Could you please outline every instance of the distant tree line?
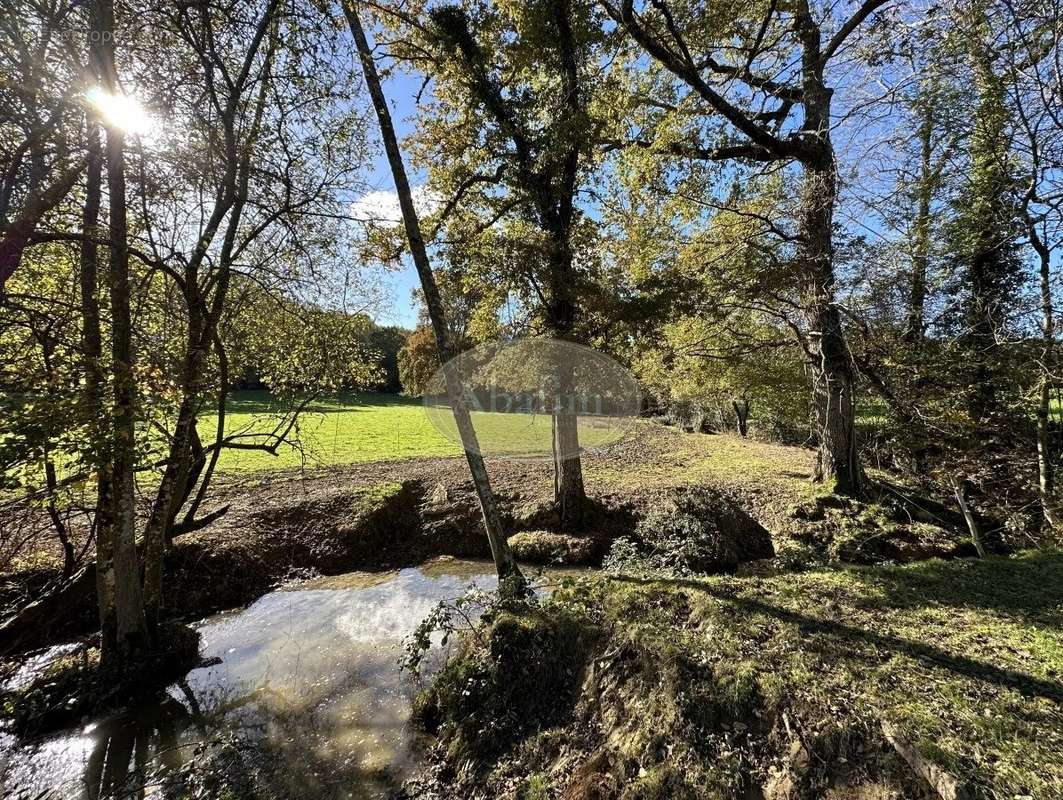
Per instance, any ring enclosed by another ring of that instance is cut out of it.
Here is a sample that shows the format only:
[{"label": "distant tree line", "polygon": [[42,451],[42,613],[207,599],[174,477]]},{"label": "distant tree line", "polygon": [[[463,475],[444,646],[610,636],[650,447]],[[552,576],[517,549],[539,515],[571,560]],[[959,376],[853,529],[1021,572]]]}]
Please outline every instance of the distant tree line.
[{"label": "distant tree line", "polygon": [[[379,326],[367,316],[361,313],[349,322],[357,331],[357,339],[362,343],[364,357],[372,373],[365,376],[352,376],[338,388],[392,394],[401,394],[404,390],[400,369],[400,353],[406,347],[411,331],[398,326]],[[248,362],[241,372],[233,376],[232,387],[236,389],[270,389],[274,387],[266,380],[269,372],[266,355],[261,355],[261,361]]]}]

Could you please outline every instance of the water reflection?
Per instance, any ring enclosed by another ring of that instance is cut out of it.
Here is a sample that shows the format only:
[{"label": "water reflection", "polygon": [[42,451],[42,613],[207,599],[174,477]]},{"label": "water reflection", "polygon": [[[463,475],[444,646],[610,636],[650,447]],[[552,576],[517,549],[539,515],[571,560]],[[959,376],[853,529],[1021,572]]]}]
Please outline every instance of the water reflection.
[{"label": "water reflection", "polygon": [[101,720],[89,729],[85,735],[89,742],[90,752],[84,767],[84,796],[93,800],[101,797],[143,795],[147,793],[150,774],[164,775],[181,766],[183,759],[178,737],[191,721],[189,711],[172,697],[166,697],[156,705],[137,709],[133,712],[114,716]]},{"label": "water reflection", "polygon": [[181,766],[191,745],[184,734],[193,720],[186,706],[167,694],[157,702],[99,719],[79,731],[66,733],[29,746],[17,747],[10,740],[3,744],[4,797],[31,798],[88,798],[153,796],[169,774]]},{"label": "water reflection", "polygon": [[470,584],[492,589],[494,582],[490,563],[445,560],[420,568],[380,574],[356,574],[314,580],[265,595],[247,609],[211,617],[199,624],[202,655],[215,663],[192,671],[157,703],[93,722],[85,728],[27,746],[1,741],[0,770],[6,797],[98,798],[108,796],[168,797],[183,768],[201,781],[206,764],[225,772],[225,781],[273,797],[370,798],[384,796],[416,765],[417,749],[408,724],[410,701],[417,687],[410,676],[397,670],[402,638],[442,599],[457,597]]}]

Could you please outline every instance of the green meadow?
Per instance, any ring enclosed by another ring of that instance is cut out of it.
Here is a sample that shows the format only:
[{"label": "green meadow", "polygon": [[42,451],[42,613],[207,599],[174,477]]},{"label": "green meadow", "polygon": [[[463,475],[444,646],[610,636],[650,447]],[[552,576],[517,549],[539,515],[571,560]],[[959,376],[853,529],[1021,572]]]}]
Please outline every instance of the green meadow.
[{"label": "green meadow", "polygon": [[[452,419],[445,412],[434,417],[451,436],[445,436],[433,424],[420,399],[381,394],[343,393],[313,400],[301,414],[286,443],[280,446],[275,455],[260,450],[226,449],[219,458],[219,472],[236,472],[325,466],[413,458],[461,455]],[[485,454],[526,454],[530,452],[549,453],[551,438],[550,417],[543,416],[474,412],[473,419]],[[272,432],[291,406],[262,389],[232,392],[226,412],[226,436],[237,435],[245,442],[253,441],[248,435]],[[581,421],[581,445],[591,447],[616,438],[613,430]],[[213,441],[217,424],[217,416],[205,415],[198,422],[203,441]]]}]

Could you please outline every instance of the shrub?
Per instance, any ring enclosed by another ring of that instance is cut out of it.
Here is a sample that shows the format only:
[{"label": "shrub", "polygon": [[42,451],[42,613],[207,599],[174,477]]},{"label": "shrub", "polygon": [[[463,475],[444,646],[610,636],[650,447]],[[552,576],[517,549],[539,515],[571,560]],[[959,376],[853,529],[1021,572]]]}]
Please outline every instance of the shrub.
[{"label": "shrub", "polygon": [[638,521],[634,537],[621,537],[614,541],[604,562],[605,569],[615,572],[633,574],[649,574],[680,577],[701,573],[733,571],[740,562],[774,556],[774,552],[769,533],[728,498],[707,490],[677,494],[656,505]]}]

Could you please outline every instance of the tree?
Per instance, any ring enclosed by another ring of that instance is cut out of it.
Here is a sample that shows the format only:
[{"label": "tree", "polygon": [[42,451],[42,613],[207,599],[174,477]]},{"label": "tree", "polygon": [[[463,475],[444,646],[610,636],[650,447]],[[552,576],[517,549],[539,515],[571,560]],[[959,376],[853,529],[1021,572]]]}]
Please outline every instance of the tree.
[{"label": "tree", "polygon": [[[108,673],[141,659],[151,646],[147,624],[136,549],[134,478],[135,460],[136,383],[134,378],[125,161],[125,131],[113,121],[105,121],[109,228],[109,251],[107,281],[110,287],[112,400],[109,411],[113,420],[109,447],[100,463],[102,495],[99,506],[102,519],[97,531],[98,548],[102,548],[97,570],[101,613],[101,668]],[[114,47],[115,33],[114,7],[110,0],[97,0],[94,7],[92,56],[104,91],[115,97],[119,91]]]},{"label": "tree", "polygon": [[892,424],[873,433],[876,448],[894,455],[895,462],[926,478],[948,414],[953,388],[943,389],[956,362],[946,324],[950,305],[945,289],[953,282],[948,232],[953,220],[969,119],[969,94],[960,76],[964,59],[953,25],[944,14],[934,11],[896,18],[896,24],[875,31],[863,49],[868,65],[889,89],[861,101],[867,112],[862,122],[887,116],[891,121],[878,136],[861,142],[850,169],[848,202],[854,205],[865,235],[850,271],[849,344],[860,376]]},{"label": "tree", "polygon": [[915,139],[918,145],[918,167],[914,178],[908,184],[908,192],[915,206],[911,227],[911,267],[903,339],[907,344],[918,347],[925,338],[927,324],[926,313],[929,275],[933,249],[935,217],[933,213],[934,202],[940,191],[944,170],[958,137],[947,129],[947,121],[943,120],[943,86],[947,83],[941,74],[936,74],[928,64],[919,68],[923,73],[910,107],[917,122]]},{"label": "tree", "polygon": [[1007,412],[1002,394],[1008,382],[997,362],[1021,278],[1021,268],[1017,245],[1017,221],[1016,184],[1011,174],[1009,118],[1003,82],[997,70],[989,34],[991,23],[984,8],[973,6],[967,32],[976,103],[971,135],[967,143],[970,175],[954,227],[955,254],[964,261],[963,279],[956,289],[963,307],[958,319],[961,330],[960,343],[970,368],[966,374],[965,402],[973,423],[984,424],[999,421]]},{"label": "tree", "polygon": [[800,391],[806,379],[789,332],[761,321],[755,313],[735,314],[713,321],[705,316],[685,316],[662,326],[660,336],[640,354],[634,366],[641,382],[674,412],[687,405],[691,427],[720,428],[730,426],[743,437],[747,436],[750,414],[757,420],[759,431],[776,435],[788,429],[807,428],[808,411],[807,399]]},{"label": "tree", "polygon": [[[209,43],[197,53],[203,63],[211,105],[218,111],[225,156],[215,201],[200,236],[184,266],[179,285],[185,297],[188,316],[187,343],[181,370],[182,397],[173,431],[167,461],[146,528],[145,587],[147,612],[152,624],[157,624],[162,598],[162,554],[169,541],[178,486],[189,469],[196,409],[200,399],[208,354],[215,342],[218,323],[223,311],[231,279],[234,256],[241,243],[238,239],[244,208],[248,204],[251,163],[262,127],[277,41],[276,2],[267,2],[254,27],[235,76],[219,83],[213,76],[226,77],[222,60],[214,45]],[[186,11],[178,17],[178,30],[187,40],[210,42],[211,24],[203,13],[194,16]],[[223,236],[217,255],[217,266],[204,288],[201,272],[217,235]],[[238,135],[237,121],[243,122],[243,136]]]},{"label": "tree", "polygon": [[[230,3],[223,8],[136,5],[118,10],[150,21],[115,38],[113,27],[127,23],[108,3],[73,6],[55,35],[71,45],[60,52],[77,63],[76,45],[93,46],[89,73],[78,72],[70,92],[84,102],[57,100],[62,124],[49,129],[45,152],[83,153],[84,180],[35,225],[4,301],[26,306],[17,319],[25,330],[36,320],[64,320],[63,336],[31,337],[35,354],[48,351],[53,378],[24,381],[27,415],[49,406],[54,419],[43,447],[67,474],[45,467],[45,498],[98,474],[97,498],[85,511],[96,530],[97,559],[47,598],[46,607],[61,610],[64,598],[98,575],[105,667],[123,672],[162,641],[156,634],[163,615],[162,555],[173,536],[204,526],[226,510],[197,517],[221,449],[250,447],[275,452],[291,433],[301,405],[294,405],[284,425],[270,431],[230,433],[223,427],[230,370],[227,347],[251,327],[246,315],[263,311],[266,296],[285,309],[278,319],[300,316],[300,340],[275,365],[289,385],[312,394],[340,373],[360,382],[369,370],[356,317],[314,305],[312,287],[339,270],[345,202],[364,152],[359,110],[353,105],[352,59],[336,55],[343,46],[313,3],[281,4],[265,0],[255,4]],[[50,281],[39,294],[20,277],[38,275],[50,253],[63,253],[58,261],[82,291],[73,306]],[[10,453],[32,472],[31,458],[42,449],[25,435],[24,417],[2,420]],[[172,115],[178,123],[140,137],[126,133],[147,119],[133,93],[157,115]],[[132,482],[143,472],[153,472],[146,524],[140,530]],[[57,414],[66,393],[46,389],[79,384],[85,376],[75,414]],[[214,442],[203,442],[196,422],[203,411],[212,407],[219,418]],[[29,201],[20,178],[9,196],[16,217]],[[103,192],[100,126],[107,128],[108,191]],[[16,629],[40,618],[40,605],[33,614],[15,616]],[[4,33],[35,36],[42,28],[27,25]],[[78,356],[59,359],[58,341]],[[100,298],[101,277],[110,286],[108,302]],[[112,341],[110,359],[101,350],[107,333]],[[80,252],[77,267],[68,259],[73,245]],[[42,52],[26,40],[18,52]],[[97,223],[106,212],[108,229]]]},{"label": "tree", "polygon": [[433,374],[439,368],[440,358],[436,346],[434,334],[430,325],[420,325],[410,334],[398,356],[399,369],[403,393],[415,397],[423,395]]},{"label": "tree", "polygon": [[1018,214],[1026,238],[1036,257],[1039,290],[1041,342],[1037,368],[1037,439],[1038,493],[1045,522],[1054,529],[1059,525],[1054,468],[1055,459],[1049,429],[1051,390],[1058,381],[1056,352],[1053,254],[1058,250],[1063,220],[1063,189],[1058,178],[1063,162],[1063,126],[1055,65],[1060,33],[1063,28],[1063,7],[1057,2],[1042,4],[1005,2],[1000,10],[1004,46],[1000,47],[1003,81],[1010,114],[1016,130],[1012,143],[1018,165],[1017,184],[1022,193],[1018,203]]},{"label": "tree", "polygon": [[[448,215],[459,205],[467,214],[479,199],[478,220],[489,228],[499,217],[519,218],[535,232],[524,239],[529,249],[520,272],[533,290],[529,295],[540,309],[544,333],[561,340],[580,339],[580,285],[584,279],[575,261],[575,235],[580,216],[577,194],[593,160],[595,139],[590,108],[594,98],[588,79],[600,69],[600,37],[591,7],[565,0],[545,0],[522,6],[517,14],[503,6],[480,5],[473,16],[457,6],[443,6],[430,12],[437,42],[425,42],[443,48],[434,73],[440,92],[454,96],[468,112],[457,120],[445,117],[438,122],[445,135],[437,139],[436,149],[448,151],[451,157],[437,163],[454,166],[436,170],[436,179],[459,187]],[[555,411],[559,479],[555,498],[563,526],[578,526],[586,500],[574,398],[576,390],[570,366],[562,366],[555,379],[562,402]],[[502,214],[481,208],[485,198],[476,191],[497,193],[488,204]]]},{"label": "tree", "polygon": [[[826,69],[843,50],[851,34],[886,1],[866,0],[826,38],[807,1],[784,7],[772,2],[756,22],[720,19],[696,7],[657,2],[637,13],[632,0],[616,4],[603,0],[610,15],[653,60],[671,74],[686,91],[680,102],[683,108],[665,98],[655,101],[659,107],[686,115],[688,107],[723,124],[715,135],[723,143],[705,144],[700,138],[656,141],[639,138],[623,144],[648,148],[664,155],[701,160],[799,164],[802,171],[791,264],[797,278],[805,325],[801,334],[811,373],[819,450],[815,475],[840,493],[859,494],[863,482],[855,438],[855,377],[835,296],[833,216],[838,191],[834,150],[831,140],[831,89],[826,82]],[[794,68],[783,66],[794,50]],[[729,44],[736,38],[739,44],[737,51]],[[737,59],[727,53],[742,53]]]},{"label": "tree", "polygon": [[0,163],[4,164],[0,180],[0,297],[9,278],[14,274],[40,225],[61,206],[85,167],[84,158],[79,158],[73,145],[78,120],[67,112],[78,86],[79,59],[72,58],[63,37],[75,12],[74,4],[48,3],[36,4],[4,3],[2,10],[5,23],[0,33],[0,61],[6,79],[0,85],[0,127]]},{"label": "tree", "polygon": [[426,308],[431,323],[453,413],[479,501],[499,581],[500,592],[507,594],[524,594],[525,582],[509,548],[497,502],[490,485],[489,475],[478,446],[476,432],[457,377],[446,366],[456,353],[451,342],[442,303],[428,257],[417,214],[387,102],[379,78],[374,59],[357,12],[350,0],[345,0],[344,9],[358,52],[366,83],[377,117],[385,150],[398,194],[408,245],[420,282]]},{"label": "tree", "polygon": [[[801,440],[806,439],[810,408],[801,391],[807,380],[799,346],[792,333],[801,321],[791,298],[796,290],[784,249],[777,241],[773,220],[784,215],[790,200],[781,181],[774,178],[735,181],[723,202],[702,201],[702,181],[715,181],[718,176],[690,173],[674,188],[658,184],[664,162],[637,149],[625,151],[617,164],[625,179],[612,190],[610,208],[630,206],[630,210],[605,214],[606,225],[618,229],[615,258],[628,263],[629,278],[640,288],[643,302],[659,296],[667,302],[641,305],[648,315],[635,335],[631,364],[662,410],[685,427],[716,429],[730,425],[746,436],[751,408],[762,433]],[[606,306],[620,318],[626,318],[625,310]],[[653,264],[640,263],[650,253]]]},{"label": "tree", "polygon": [[373,324],[366,337],[368,345],[379,353],[379,363],[382,374],[381,378],[374,388],[379,391],[394,394],[399,394],[403,388],[399,358],[407,340],[411,334],[409,330],[395,326],[380,327]]}]

